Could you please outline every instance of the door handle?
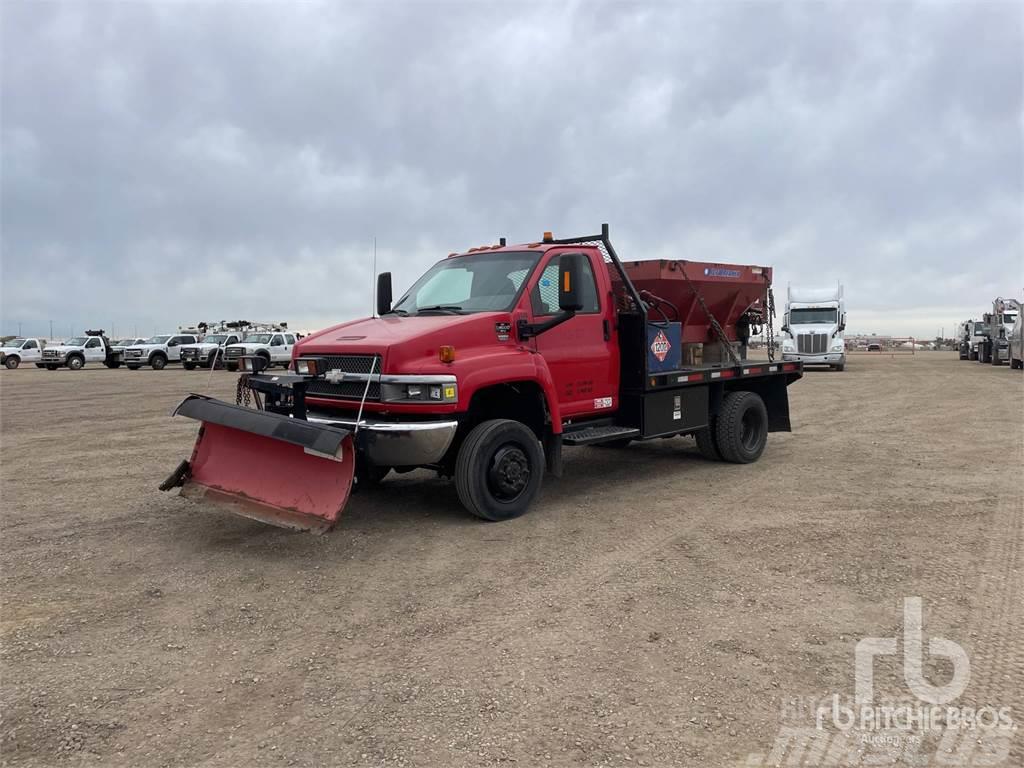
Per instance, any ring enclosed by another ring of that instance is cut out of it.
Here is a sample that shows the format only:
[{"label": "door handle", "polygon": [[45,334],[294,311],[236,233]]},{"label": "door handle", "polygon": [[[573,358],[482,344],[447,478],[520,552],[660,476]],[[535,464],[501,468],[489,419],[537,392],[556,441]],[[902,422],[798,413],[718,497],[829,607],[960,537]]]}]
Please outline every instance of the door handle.
[{"label": "door handle", "polygon": [[606,317],[603,321],[603,326],[604,340],[608,342],[611,338],[611,327],[610,322]]}]

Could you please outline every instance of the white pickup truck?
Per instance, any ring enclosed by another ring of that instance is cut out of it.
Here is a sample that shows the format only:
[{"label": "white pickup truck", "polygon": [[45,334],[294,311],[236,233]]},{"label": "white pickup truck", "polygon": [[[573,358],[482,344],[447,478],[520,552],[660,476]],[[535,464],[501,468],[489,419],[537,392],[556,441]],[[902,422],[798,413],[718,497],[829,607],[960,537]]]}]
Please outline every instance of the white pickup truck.
[{"label": "white pickup truck", "polygon": [[225,348],[241,342],[243,337],[240,333],[234,332],[227,333],[221,332],[216,332],[205,335],[200,343],[181,345],[180,356],[183,367],[187,370],[192,370],[197,367],[208,368],[214,365],[223,366],[224,360]]},{"label": "white pickup truck", "polygon": [[226,347],[225,352],[227,367],[229,371],[237,371],[239,366],[239,359],[243,356],[260,355],[267,360],[267,369],[276,364],[286,368],[290,365],[292,350],[297,340],[294,333],[283,331],[274,332],[253,332],[247,334],[242,342]]},{"label": "white pickup truck", "polygon": [[86,335],[69,339],[61,344],[48,346],[42,350],[41,365],[49,370],[66,367],[72,370],[79,370],[89,363],[101,363],[109,368],[118,368],[123,360],[121,354],[113,349],[110,343],[102,331],[87,331]]},{"label": "white pickup truck", "polygon": [[21,363],[33,363],[42,368],[42,346],[37,338],[15,338],[4,342],[0,348],[0,361],[7,369],[17,369]]},{"label": "white pickup truck", "polygon": [[143,343],[129,347],[124,351],[124,361],[129,370],[137,370],[146,364],[156,370],[162,370],[169,362],[179,362],[181,358],[181,349],[183,345],[198,343],[199,339],[196,334],[188,333],[179,333],[153,336]]}]

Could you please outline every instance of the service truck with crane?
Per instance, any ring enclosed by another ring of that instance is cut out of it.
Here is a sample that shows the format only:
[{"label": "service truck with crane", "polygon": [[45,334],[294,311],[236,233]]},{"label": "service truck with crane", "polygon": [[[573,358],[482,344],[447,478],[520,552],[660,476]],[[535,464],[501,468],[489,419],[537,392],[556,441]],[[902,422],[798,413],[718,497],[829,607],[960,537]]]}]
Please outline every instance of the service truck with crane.
[{"label": "service truck with crane", "polygon": [[[622,262],[617,255],[605,224],[598,235],[557,239],[551,233],[524,245],[494,244],[452,254],[429,269],[397,302],[392,302],[390,273],[377,277],[377,316],[338,325],[305,337],[294,347],[290,372],[270,372],[264,355],[243,355],[235,404],[193,393],[173,413],[202,422],[193,451],[160,486],[194,500],[283,527],[323,533],[335,525],[354,485],[379,480],[385,472],[427,468],[453,479],[458,498],[469,512],[488,521],[510,520],[529,510],[545,475],[562,476],[564,446],[613,445],[693,434],[700,452],[709,459],[744,464],[760,458],[770,432],[791,430],[787,386],[802,376],[802,363],[769,359],[752,361],[742,357],[744,337],[751,325],[771,325],[771,268],[674,260]],[[682,350],[687,345],[703,346],[702,364],[684,363]]]},{"label": "service truck with crane", "polygon": [[978,344],[978,355],[977,359],[981,362],[997,366],[1011,361],[1010,348],[1010,337],[1015,323],[1020,312],[1020,302],[1015,299],[1005,299],[998,297],[992,301],[992,311],[983,314],[984,328],[984,334]]}]

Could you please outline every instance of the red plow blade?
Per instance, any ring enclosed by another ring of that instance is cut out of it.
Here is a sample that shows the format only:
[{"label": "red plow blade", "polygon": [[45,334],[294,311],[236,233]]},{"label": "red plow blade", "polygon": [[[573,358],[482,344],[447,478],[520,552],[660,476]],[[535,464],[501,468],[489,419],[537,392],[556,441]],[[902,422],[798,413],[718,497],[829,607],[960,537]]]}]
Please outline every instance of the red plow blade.
[{"label": "red plow blade", "polygon": [[281,527],[323,533],[336,524],[351,492],[355,467],[352,434],[346,430],[307,422],[271,413],[241,407],[193,395],[181,403],[175,413],[203,421],[190,461],[183,463],[161,488],[180,486],[182,496],[243,516]]}]

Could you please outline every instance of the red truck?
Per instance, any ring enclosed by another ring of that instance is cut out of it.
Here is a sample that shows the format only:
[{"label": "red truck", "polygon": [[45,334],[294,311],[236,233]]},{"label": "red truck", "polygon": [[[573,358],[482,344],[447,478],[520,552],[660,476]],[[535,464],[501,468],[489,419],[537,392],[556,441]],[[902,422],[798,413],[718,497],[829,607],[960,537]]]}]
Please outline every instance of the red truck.
[{"label": "red truck", "polygon": [[376,317],[345,323],[314,334],[297,343],[288,373],[265,373],[259,356],[244,357],[236,404],[190,394],[174,412],[203,422],[192,454],[160,487],[275,525],[322,533],[335,525],[353,487],[378,481],[389,472],[428,468],[453,479],[459,499],[469,512],[488,521],[510,520],[528,511],[546,472],[561,477],[563,446],[612,445],[692,433],[706,458],[745,464],[759,459],[770,431],[790,431],[787,386],[803,375],[800,363],[750,362],[743,352],[751,328],[770,321],[771,268],[681,261],[620,261],[604,225],[601,234],[557,240],[546,232],[541,241],[520,245],[496,244],[453,254],[433,266],[396,302],[392,302],[390,273],[378,276]]}]

